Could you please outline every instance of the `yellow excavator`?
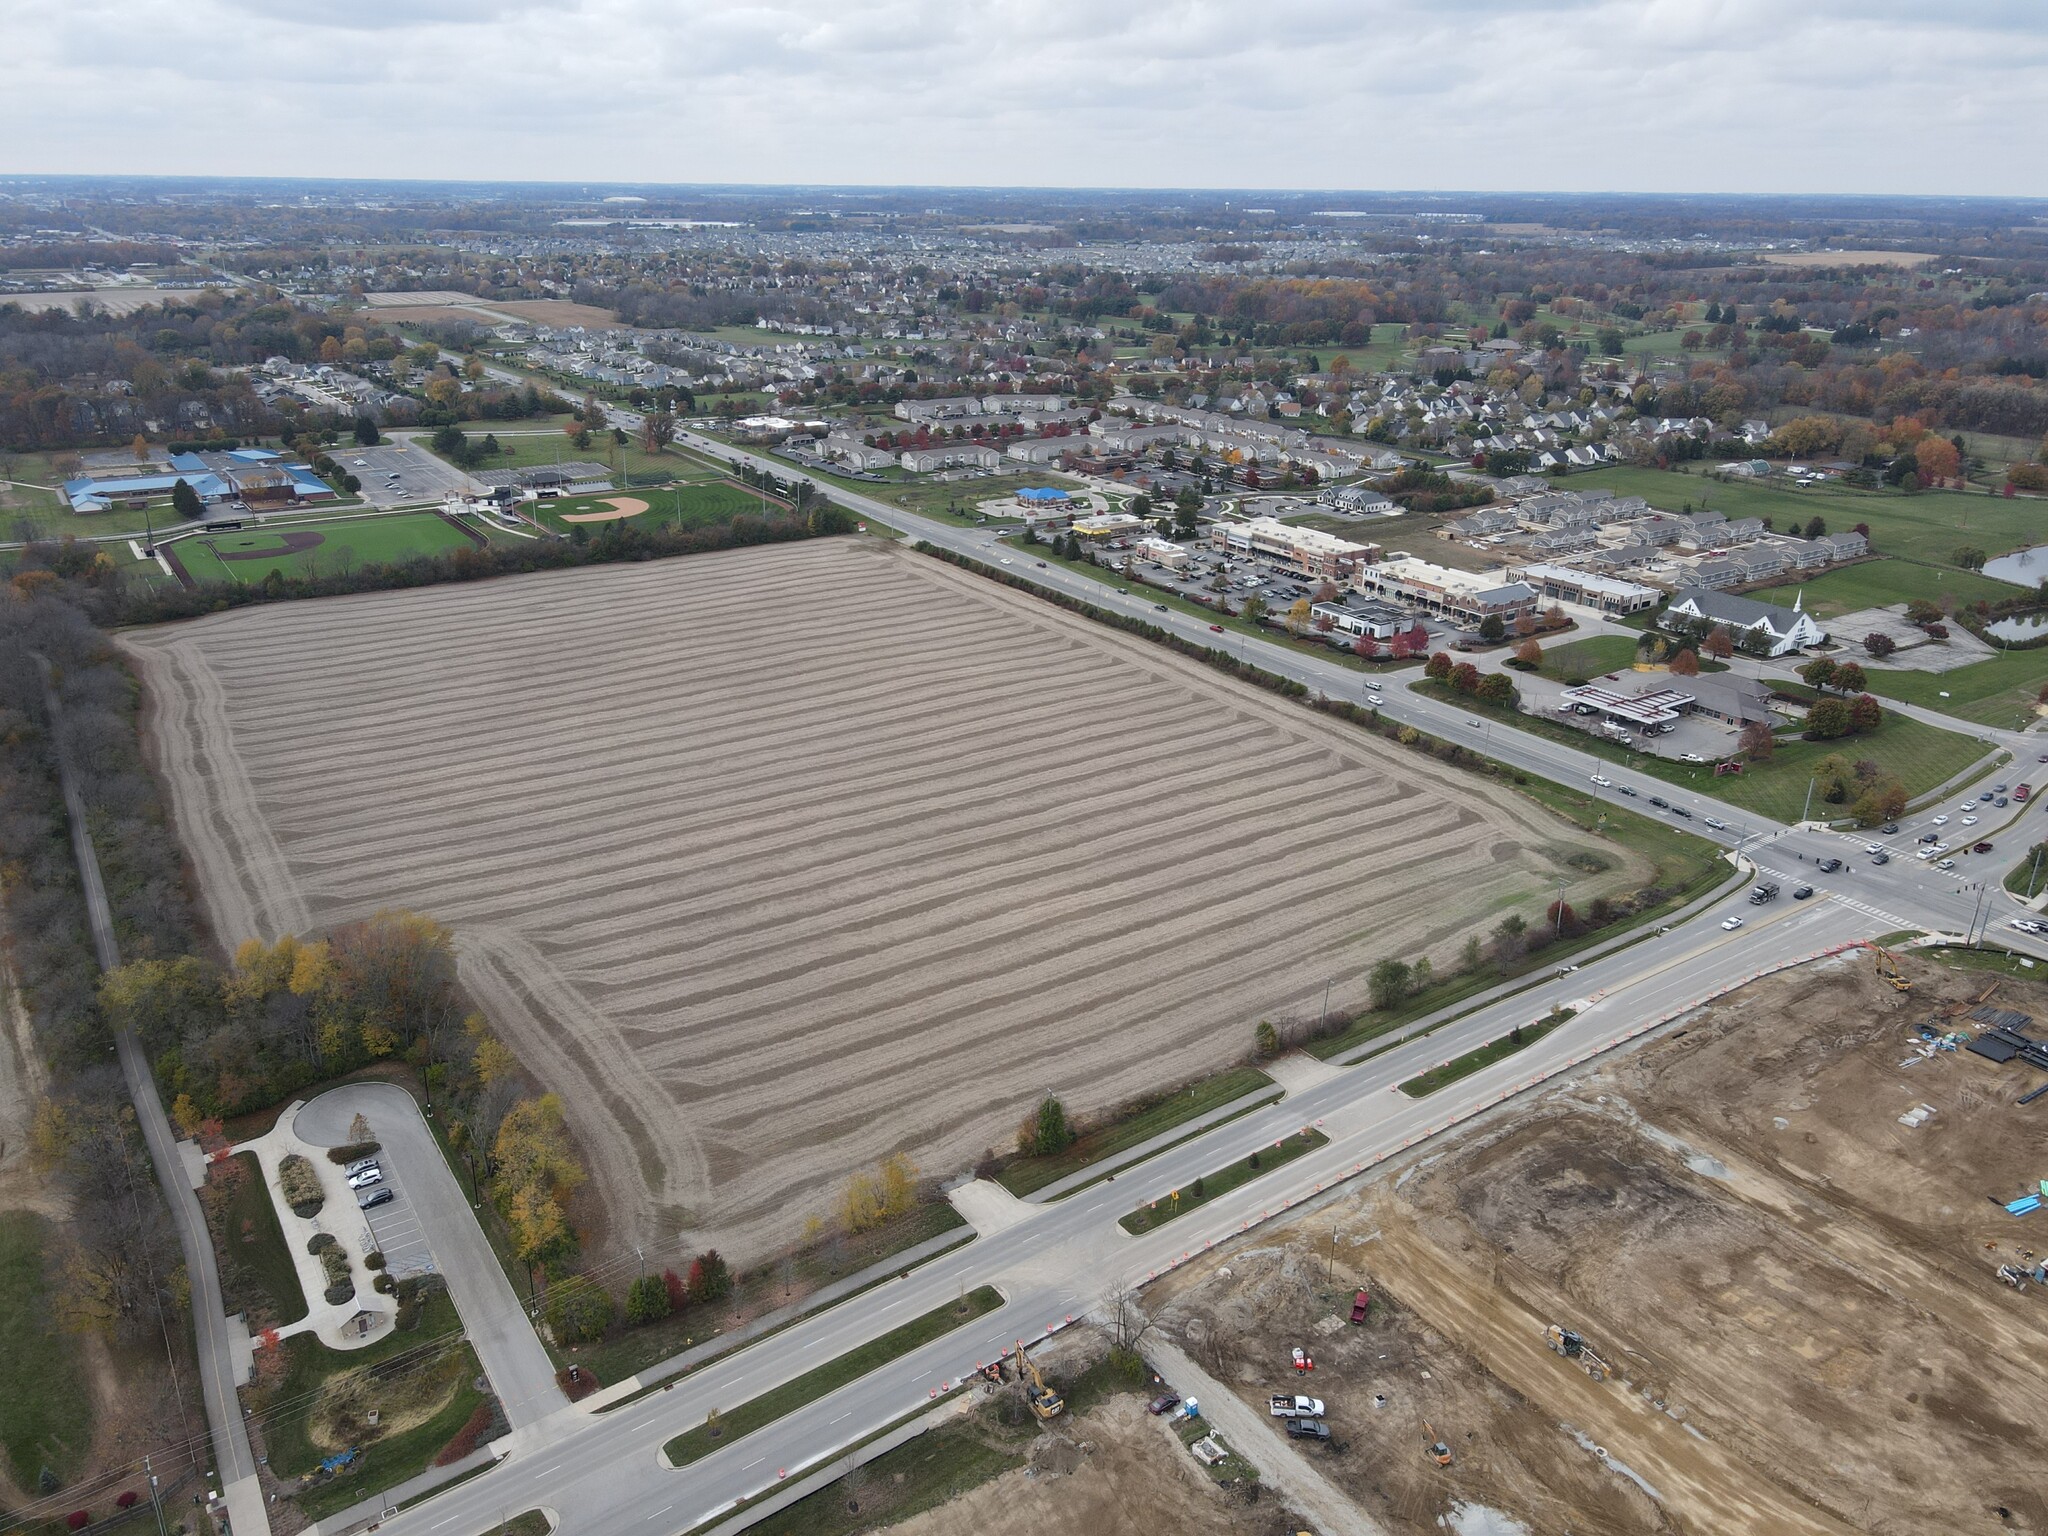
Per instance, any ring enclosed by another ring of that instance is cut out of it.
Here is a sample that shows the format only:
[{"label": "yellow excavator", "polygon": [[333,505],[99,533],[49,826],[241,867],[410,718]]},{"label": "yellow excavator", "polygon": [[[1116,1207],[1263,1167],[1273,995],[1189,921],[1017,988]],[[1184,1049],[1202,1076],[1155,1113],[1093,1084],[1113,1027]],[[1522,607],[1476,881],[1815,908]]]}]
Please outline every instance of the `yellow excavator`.
[{"label": "yellow excavator", "polygon": [[1910,992],[1912,984],[1900,971],[1895,957],[1884,946],[1873,941],[1871,945],[1875,958],[1875,968],[1879,979],[1899,993]]},{"label": "yellow excavator", "polygon": [[1027,1381],[1024,1390],[1031,1412],[1041,1421],[1051,1420],[1065,1411],[1064,1397],[1048,1385],[1036,1365],[1027,1355],[1023,1341],[1018,1339],[1015,1346],[1020,1372],[1020,1381]]}]

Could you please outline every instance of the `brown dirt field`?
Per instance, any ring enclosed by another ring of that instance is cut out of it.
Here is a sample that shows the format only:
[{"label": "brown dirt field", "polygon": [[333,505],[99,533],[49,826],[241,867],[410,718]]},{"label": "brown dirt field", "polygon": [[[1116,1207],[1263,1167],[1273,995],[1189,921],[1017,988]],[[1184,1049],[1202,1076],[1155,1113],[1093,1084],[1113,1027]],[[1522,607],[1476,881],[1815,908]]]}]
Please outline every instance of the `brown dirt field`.
[{"label": "brown dirt field", "polygon": [[628,328],[610,311],[594,306],[562,300],[522,300],[518,301],[488,301],[486,307],[495,312],[509,315],[529,323],[557,327],[581,326],[590,329],[615,329]]},{"label": "brown dirt field", "polygon": [[[2048,1121],[2013,1102],[2039,1075],[1958,1052],[1903,1068],[1915,1023],[1983,991],[1991,977],[1908,960],[1916,991],[1900,1000],[1853,960],[1822,962],[1739,990],[1648,1049],[1589,1071],[1353,1197],[1147,1296],[1169,1329],[1248,1398],[1280,1387],[1289,1346],[1311,1344],[1338,1437],[1353,1444],[1329,1469],[1396,1532],[1438,1531],[1458,1500],[1506,1513],[1531,1532],[2048,1532],[2048,1497],[2035,1471],[2048,1447],[2048,1295],[2007,1290],[1993,1272],[2048,1232],[1994,1208],[2048,1173]],[[1544,1347],[1544,1324],[1575,1326],[1617,1371],[1600,1384]],[[2048,1021],[2048,984],[2005,982],[1994,1001]],[[1441,1472],[1417,1453],[1425,1417],[1453,1444],[1456,1464]],[[1355,1281],[1382,1301],[1364,1329],[1336,1321]],[[1916,1130],[1896,1118],[1922,1102],[1937,1114]],[[1335,1283],[1324,1280],[1333,1230],[1340,1233]]]},{"label": "brown dirt field", "polygon": [[606,503],[612,510],[608,512],[568,513],[561,514],[561,521],[568,523],[593,523],[620,520],[638,515],[648,510],[649,504],[643,499],[631,497],[607,498]]},{"label": "brown dirt field", "polygon": [[935,1509],[887,1527],[896,1536],[951,1536],[968,1530],[982,1536],[1045,1536],[1049,1532],[1171,1532],[1178,1536],[1292,1536],[1303,1527],[1270,1498],[1250,1506],[1230,1501],[1137,1396],[1120,1395],[1061,1426],[1057,1438],[1075,1449],[1047,1448],[1030,1467],[1013,1470]]},{"label": "brown dirt field", "polygon": [[[1449,958],[1466,934],[1542,902],[1577,835],[1526,800],[1159,650],[878,541],[834,541],[247,610],[124,636],[151,684],[160,759],[215,932],[230,946],[243,935],[315,930],[395,904],[432,913],[456,930],[465,983],[536,1074],[563,1094],[621,1247],[690,1235],[741,1258],[763,1252],[831,1203],[845,1172],[903,1148],[929,1173],[958,1168],[1010,1138],[1027,1107],[1050,1090],[1083,1115],[1240,1059],[1258,1018],[1293,1008],[1362,1005],[1370,967],[1387,954]],[[1635,890],[1648,867],[1629,859],[1594,887]],[[803,635],[763,618],[800,593]]]},{"label": "brown dirt field", "polygon": [[1933,254],[1882,250],[1857,251],[1853,250],[1829,250],[1825,251],[1767,253],[1760,258],[1765,264],[1801,268],[1821,268],[1851,266],[1871,266],[1908,268],[1936,258]]}]

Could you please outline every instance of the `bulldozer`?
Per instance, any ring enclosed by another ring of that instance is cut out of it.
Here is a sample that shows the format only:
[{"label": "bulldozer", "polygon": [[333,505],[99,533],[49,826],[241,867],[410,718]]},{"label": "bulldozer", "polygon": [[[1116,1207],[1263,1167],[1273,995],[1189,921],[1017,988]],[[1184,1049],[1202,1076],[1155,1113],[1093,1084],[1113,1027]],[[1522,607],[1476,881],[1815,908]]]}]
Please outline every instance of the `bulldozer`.
[{"label": "bulldozer", "polygon": [[1910,992],[1912,983],[1900,972],[1895,956],[1882,945],[1873,941],[1871,945],[1874,954],[1876,973],[1881,981],[1900,993]]},{"label": "bulldozer", "polygon": [[1063,1413],[1066,1407],[1063,1396],[1048,1385],[1034,1362],[1029,1359],[1022,1340],[1017,1340],[1015,1347],[1019,1370],[1019,1383],[1027,1383],[1024,1387],[1027,1402],[1033,1415],[1041,1421],[1048,1421]]}]

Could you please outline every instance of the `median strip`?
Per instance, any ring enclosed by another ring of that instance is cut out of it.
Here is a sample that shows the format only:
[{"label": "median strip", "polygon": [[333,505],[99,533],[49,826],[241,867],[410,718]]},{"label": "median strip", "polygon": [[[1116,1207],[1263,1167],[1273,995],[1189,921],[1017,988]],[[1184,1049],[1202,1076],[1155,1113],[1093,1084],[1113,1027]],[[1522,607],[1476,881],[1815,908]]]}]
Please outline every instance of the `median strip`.
[{"label": "median strip", "polygon": [[1001,1295],[991,1286],[981,1286],[958,1301],[944,1304],[725,1413],[714,1409],[704,1423],[670,1439],[663,1447],[663,1458],[670,1466],[683,1467],[789,1414],[1003,1304]]},{"label": "median strip", "polygon": [[1328,1143],[1328,1138],[1314,1128],[1304,1128],[1219,1170],[1198,1177],[1188,1185],[1172,1191],[1121,1217],[1118,1224],[1127,1232],[1139,1236],[1185,1214],[1261,1175]]},{"label": "median strip", "polygon": [[1425,1097],[1531,1045],[1575,1016],[1576,1009],[1560,1007],[1530,1025],[1518,1025],[1507,1035],[1446,1062],[1399,1085],[1400,1092],[1412,1098]]}]

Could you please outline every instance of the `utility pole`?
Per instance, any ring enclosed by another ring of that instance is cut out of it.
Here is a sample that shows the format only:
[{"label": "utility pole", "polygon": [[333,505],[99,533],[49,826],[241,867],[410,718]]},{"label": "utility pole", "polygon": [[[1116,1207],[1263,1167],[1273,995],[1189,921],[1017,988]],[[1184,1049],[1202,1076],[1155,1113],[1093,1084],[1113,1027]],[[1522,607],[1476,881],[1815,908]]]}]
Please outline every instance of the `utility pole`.
[{"label": "utility pole", "polygon": [[1810,776],[1801,818],[1802,824],[1806,822],[1810,809],[1811,795],[1816,781]]},{"label": "utility pole", "polygon": [[2028,900],[2032,901],[2036,888],[2036,882],[2044,849],[2048,849],[2048,843],[2037,845],[2028,886]]},{"label": "utility pole", "polygon": [[150,1455],[145,1453],[145,1469],[149,1484],[152,1504],[159,1530],[160,1536],[167,1536],[160,1500],[159,1478],[154,1474]]},{"label": "utility pole", "polygon": [[1323,1026],[1327,1018],[1327,1006],[1333,982],[1333,978],[1326,980],[1326,987],[1321,1009],[1319,1015],[1317,1034],[1320,1039]]}]

